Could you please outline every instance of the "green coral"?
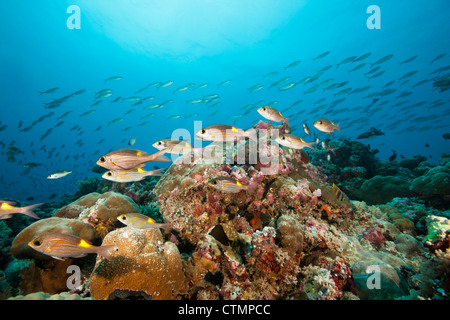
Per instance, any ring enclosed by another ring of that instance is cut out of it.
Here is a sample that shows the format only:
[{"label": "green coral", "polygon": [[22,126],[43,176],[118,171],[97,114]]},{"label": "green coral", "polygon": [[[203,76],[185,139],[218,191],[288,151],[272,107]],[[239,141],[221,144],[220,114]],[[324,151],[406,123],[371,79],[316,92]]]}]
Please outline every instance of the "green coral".
[{"label": "green coral", "polygon": [[363,200],[372,205],[377,204],[382,204],[386,203],[390,201],[396,197],[407,197],[410,193],[409,187],[410,183],[406,180],[393,176],[382,176],[378,175],[365,181],[362,185],[360,189],[357,193],[358,197]]},{"label": "green coral", "polygon": [[426,217],[425,221],[426,219],[428,233],[424,239],[424,242],[429,242],[434,243],[438,241],[442,241],[450,232],[450,220],[444,217],[432,215]]}]

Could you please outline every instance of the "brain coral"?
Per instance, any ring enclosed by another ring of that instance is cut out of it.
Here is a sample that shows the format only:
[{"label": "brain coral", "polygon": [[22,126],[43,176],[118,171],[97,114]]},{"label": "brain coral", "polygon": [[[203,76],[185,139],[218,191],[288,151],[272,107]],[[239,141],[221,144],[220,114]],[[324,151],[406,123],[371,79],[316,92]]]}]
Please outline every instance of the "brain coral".
[{"label": "brain coral", "polygon": [[175,299],[178,293],[186,290],[185,278],[182,267],[180,254],[175,244],[169,241],[165,242],[159,229],[154,228],[143,230],[138,230],[128,227],[124,227],[111,232],[104,237],[103,245],[115,244],[118,248],[114,254],[112,261],[97,261],[97,265],[90,278],[91,295],[96,299],[108,299],[112,294],[123,290],[143,292],[153,299],[162,300]]},{"label": "brain coral", "polygon": [[426,174],[417,178],[412,181],[411,190],[419,194],[426,196],[430,194],[436,194],[444,196],[446,195],[450,195],[450,165],[446,166],[438,166],[429,170]]},{"label": "brain coral", "polygon": [[139,207],[130,197],[114,192],[107,192],[102,194],[96,193],[91,193],[84,196],[64,207],[58,210],[54,214],[55,217],[61,217],[78,219],[89,224],[95,228],[97,235],[103,238],[108,232],[121,224],[117,222],[117,216],[124,213],[139,212]]}]

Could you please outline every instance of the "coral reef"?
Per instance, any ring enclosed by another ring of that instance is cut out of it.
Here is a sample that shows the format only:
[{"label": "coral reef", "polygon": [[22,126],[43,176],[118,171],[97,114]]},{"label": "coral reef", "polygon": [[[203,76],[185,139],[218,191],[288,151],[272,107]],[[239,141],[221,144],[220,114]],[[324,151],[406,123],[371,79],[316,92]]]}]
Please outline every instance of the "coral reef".
[{"label": "coral reef", "polygon": [[118,248],[113,254],[113,261],[98,260],[90,278],[90,293],[96,299],[108,299],[116,290],[143,291],[149,298],[157,300],[166,299],[175,299],[178,293],[183,292],[185,287],[185,279],[182,267],[180,254],[175,244],[169,241],[165,242],[159,229],[154,228],[143,230],[138,230],[128,227],[124,227],[111,232],[104,238],[103,245],[115,244]]}]

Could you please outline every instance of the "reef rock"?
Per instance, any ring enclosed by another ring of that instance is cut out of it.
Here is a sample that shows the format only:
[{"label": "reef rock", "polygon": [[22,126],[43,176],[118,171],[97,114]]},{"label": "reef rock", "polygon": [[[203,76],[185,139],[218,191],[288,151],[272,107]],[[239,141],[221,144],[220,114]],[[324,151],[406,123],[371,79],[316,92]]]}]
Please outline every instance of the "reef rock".
[{"label": "reef rock", "polygon": [[139,207],[130,197],[111,191],[102,194],[98,193],[91,193],[84,196],[64,207],[58,210],[54,213],[54,217],[62,217],[76,219],[80,220],[94,227],[97,235],[102,238],[110,231],[121,225],[117,220],[117,216],[126,213],[139,212]]},{"label": "reef rock", "polygon": [[185,291],[186,285],[179,251],[175,244],[169,241],[165,242],[159,229],[155,228],[139,230],[128,227],[124,227],[111,232],[105,236],[102,246],[116,244],[117,250],[111,254],[114,258],[110,261],[98,259],[96,266],[90,277],[90,285],[91,295],[96,299],[102,300],[116,298],[118,292],[142,292],[141,296],[158,300],[176,299],[178,293]]},{"label": "reef rock", "polygon": [[409,181],[393,176],[381,176],[377,175],[377,176],[365,181],[362,185],[358,193],[358,197],[362,199],[369,204],[382,204],[386,203],[390,201],[396,197],[404,197],[410,195],[410,191],[409,189],[410,185]]}]

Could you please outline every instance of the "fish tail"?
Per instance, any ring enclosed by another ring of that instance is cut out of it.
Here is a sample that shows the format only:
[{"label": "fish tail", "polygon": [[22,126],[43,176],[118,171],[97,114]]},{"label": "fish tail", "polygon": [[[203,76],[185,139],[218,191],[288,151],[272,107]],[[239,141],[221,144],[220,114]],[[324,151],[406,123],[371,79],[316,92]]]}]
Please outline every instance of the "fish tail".
[{"label": "fish tail", "polygon": [[148,176],[164,176],[164,174],[160,172],[163,170],[165,170],[165,168],[159,168],[161,169],[151,170],[147,172],[149,173],[145,175]]},{"label": "fish tail", "polygon": [[114,249],[118,247],[115,245],[106,245],[104,246],[100,246],[97,251],[97,254],[103,257],[109,261],[113,260],[112,259],[112,256],[110,252],[111,249]]},{"label": "fish tail", "polygon": [[37,207],[42,205],[45,203],[39,203],[37,204],[36,204],[21,208],[21,213],[34,218],[36,219],[40,219],[32,210]]},{"label": "fish tail", "polygon": [[341,132],[339,127],[339,123],[335,125],[336,131],[337,129],[340,133]]},{"label": "fish tail", "polygon": [[173,227],[172,223],[168,222],[170,223],[162,223],[158,225],[159,228],[170,231],[170,230],[174,228]]},{"label": "fish tail", "polygon": [[313,146],[314,143],[315,145],[315,142],[310,142],[312,143],[306,143],[306,145],[310,148],[315,151],[316,150]]},{"label": "fish tail", "polygon": [[147,157],[148,161],[147,159],[145,162],[150,161],[172,161],[167,157],[163,154],[167,152],[164,150],[168,149],[166,148],[148,156]]}]

